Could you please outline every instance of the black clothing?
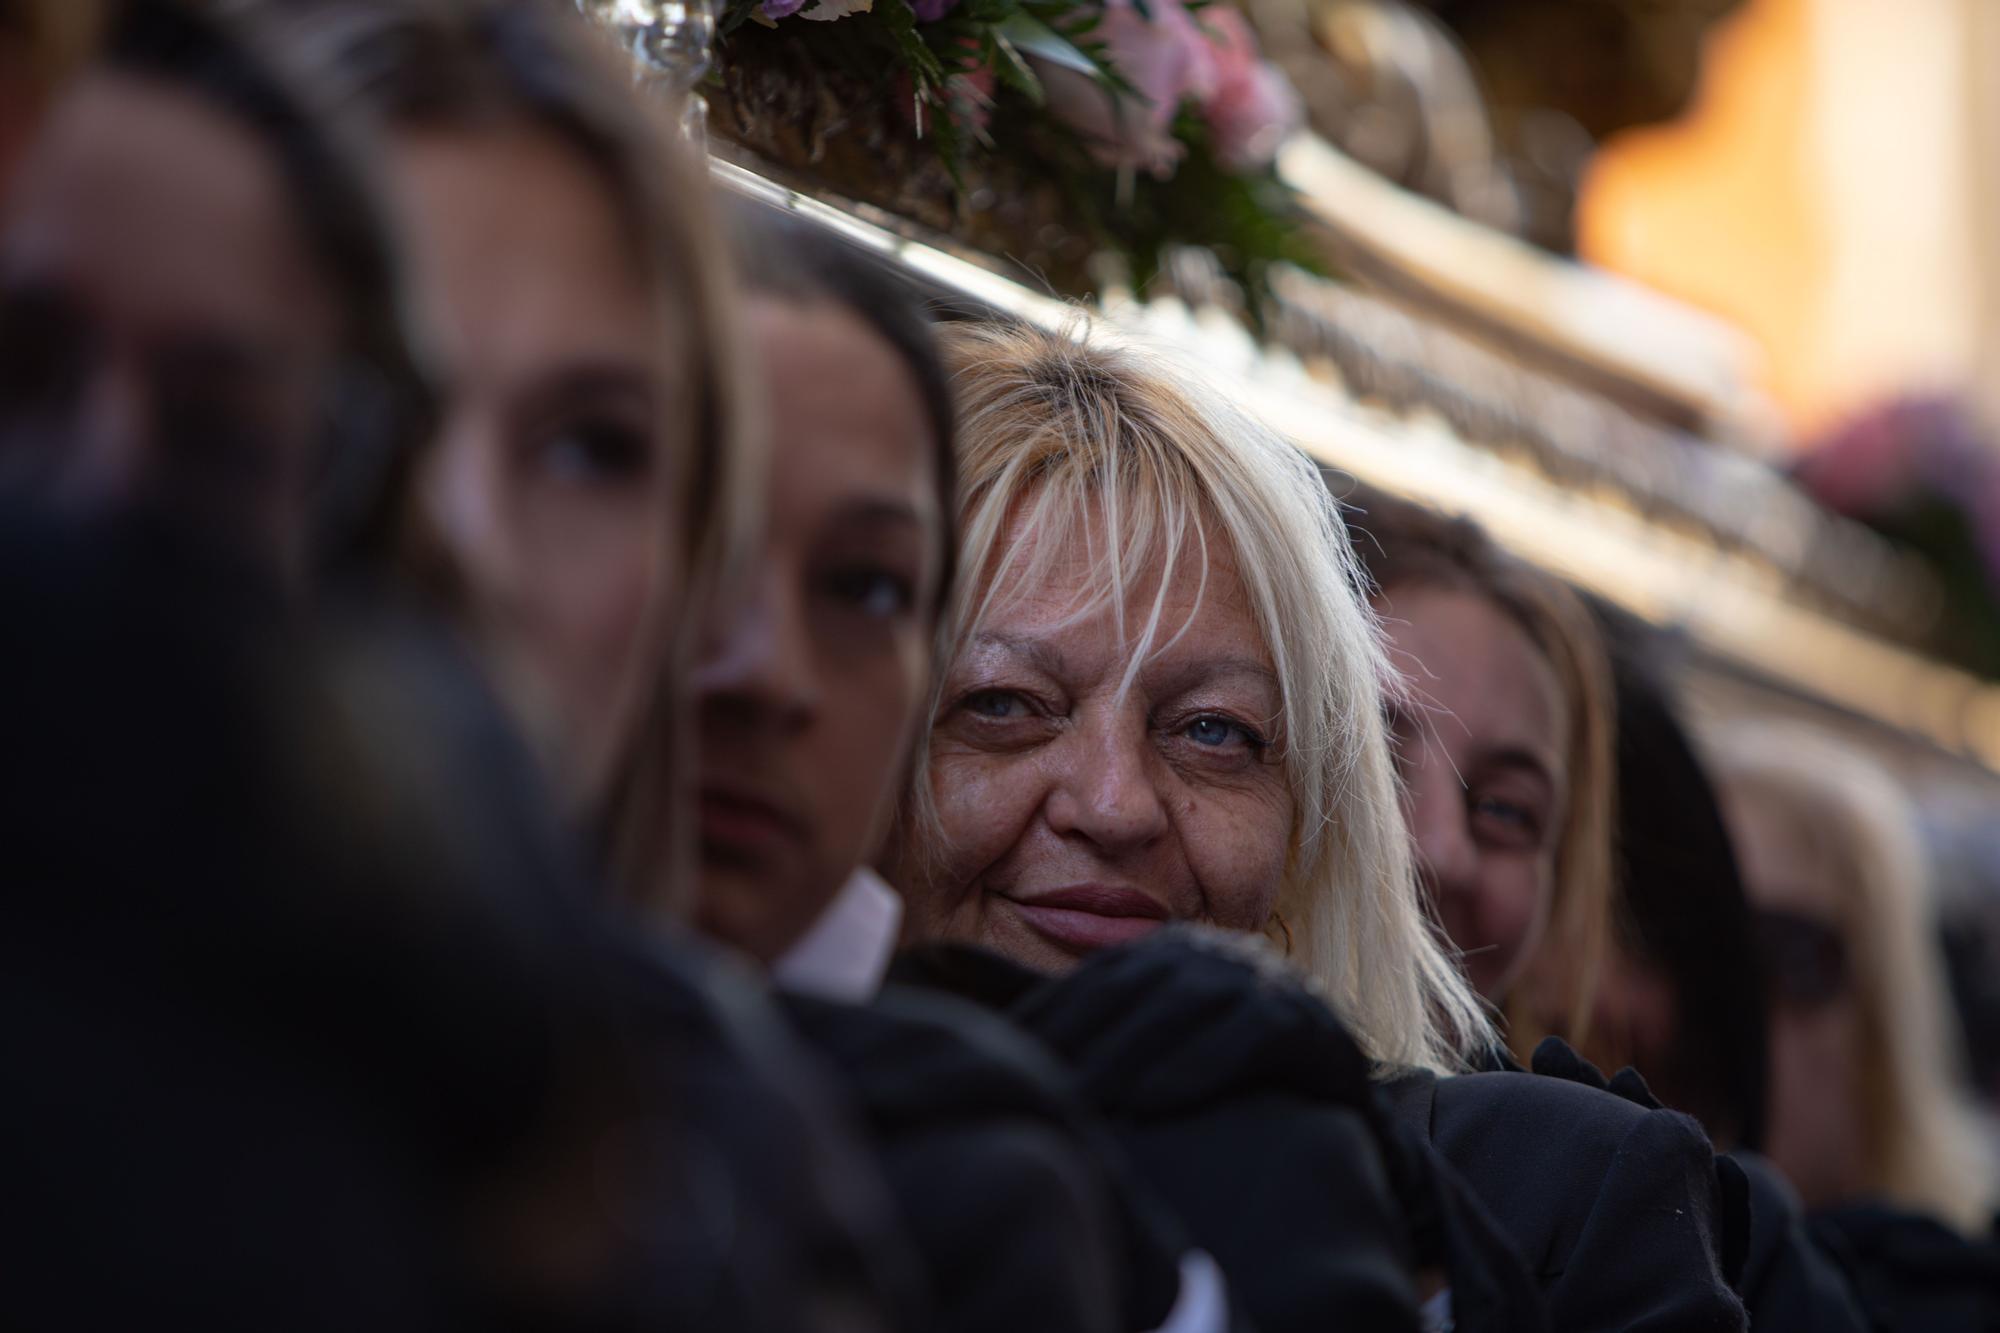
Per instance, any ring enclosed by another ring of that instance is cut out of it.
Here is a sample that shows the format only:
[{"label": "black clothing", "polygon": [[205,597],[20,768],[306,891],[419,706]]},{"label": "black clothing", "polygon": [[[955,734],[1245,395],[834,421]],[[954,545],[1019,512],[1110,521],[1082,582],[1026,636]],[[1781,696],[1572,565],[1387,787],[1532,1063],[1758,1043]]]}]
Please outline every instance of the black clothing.
[{"label": "black clothing", "polygon": [[919,1260],[897,1218],[889,1185],[882,1177],[836,1071],[824,1067],[756,979],[693,939],[666,936],[656,924],[623,940],[615,973],[622,1014],[635,1033],[650,1121],[641,1231],[616,1285],[633,1313],[672,1311],[666,1326],[781,1333],[796,1327],[838,1329],[933,1327]]},{"label": "black clothing", "polygon": [[1601,1089],[1533,1073],[1480,1073],[1444,1078],[1415,1071],[1390,1078],[1380,1085],[1393,1114],[1439,1152],[1497,1219],[1543,1288],[1554,1329],[1726,1330],[1747,1328],[1747,1318],[1724,1265],[1729,1236],[1748,1234],[1743,1200],[1727,1198],[1706,1138],[1690,1118],[1668,1111],[1647,1109]]},{"label": "black clothing", "polygon": [[999,1017],[949,996],[892,986],[865,1006],[785,995],[779,1001],[802,1036],[838,1073],[861,1113],[869,1143],[889,1182],[902,1220],[923,1264],[933,1310],[926,1328],[1007,1333],[1016,1330],[1140,1330],[1159,1326],[1179,1291],[1178,1259],[1189,1246],[1175,1222],[1136,1194],[1111,1143],[1069,1092],[1063,1072],[1042,1049]]},{"label": "black clothing", "polygon": [[1751,1225],[1743,1274],[1739,1285],[1754,1328],[1812,1330],[1816,1333],[1864,1333],[1871,1325],[1860,1308],[1842,1265],[1810,1236],[1804,1214],[1790,1186],[1766,1159],[1741,1149],[1722,1158],[1723,1163],[1741,1172],[1747,1185]]},{"label": "black clothing", "polygon": [[[197,542],[139,523],[86,531],[13,508],[0,515],[0,622],[10,626],[0,664],[0,845],[7,849],[7,892],[0,896],[0,1061],[9,1071],[0,1167],[9,1230],[1,1322],[11,1325],[426,1329],[476,1315],[504,1323],[540,1303],[528,1273],[496,1278],[462,1216],[466,1198],[508,1182],[514,1164],[557,1143],[576,1093],[556,1052],[598,1050],[583,929],[548,887],[566,885],[562,842],[534,802],[509,810],[528,769],[495,757],[472,687],[427,648],[393,636],[326,643],[288,623],[278,589]],[[385,749],[387,726],[408,746]]]},{"label": "black clothing", "polygon": [[[1722,1246],[1722,1269],[1745,1303],[1753,1327],[1812,1330],[1822,1333],[1860,1333],[1866,1326],[1844,1276],[1828,1255],[1806,1234],[1801,1211],[1790,1188],[1765,1159],[1745,1150],[1717,1158],[1718,1179],[1724,1202],[1725,1231]],[[1626,1067],[1609,1078],[1558,1038],[1548,1038],[1539,1045],[1533,1055],[1534,1073],[1607,1091],[1649,1112],[1663,1109],[1642,1077]]]},{"label": "black clothing", "polygon": [[1877,1333],[1987,1333],[2000,1328],[2000,1244],[1990,1235],[1972,1240],[1935,1220],[1878,1203],[1858,1203],[1814,1213],[1808,1220],[1809,1230],[1846,1271],[1859,1302]]},{"label": "black clothing", "polygon": [[[300,625],[275,587],[196,539],[136,522],[89,531],[0,508],[0,800],[8,891],[0,896],[0,1063],[10,1072],[0,1127],[0,1193],[8,1221],[0,1319],[7,1327],[793,1329],[881,1327],[866,1239],[841,1234],[849,1184],[791,1170],[831,1116],[793,1090],[792,1050],[764,1055],[755,994],[733,992],[668,945],[648,949],[601,918],[528,760],[464,663],[441,640],[357,606]],[[668,1263],[690,1231],[726,1212],[733,1282],[696,1283]]]},{"label": "black clothing", "polygon": [[[1539,1327],[1538,1298],[1496,1232],[1481,1229],[1476,1206],[1462,1194],[1437,1202],[1449,1173],[1397,1141],[1374,1105],[1366,1062],[1331,1011],[1278,965],[1216,933],[1175,929],[1091,958],[1065,977],[1049,979],[979,951],[935,947],[899,959],[896,976],[982,999],[1048,1044],[1070,1070],[1076,1088],[1109,1126],[1144,1182],[1223,1268],[1239,1313],[1261,1330],[1415,1327],[1414,1267],[1446,1269],[1461,1329]],[[1445,1252],[1476,1237],[1491,1247],[1483,1256]]]},{"label": "black clothing", "polygon": [[1616,692],[1617,877],[1629,950],[1671,984],[1675,1009],[1673,1038],[1667,1050],[1637,1052],[1643,1074],[1669,1104],[1697,1116],[1718,1146],[1758,1148],[1764,1132],[1767,1047],[1766,997],[1747,898],[1714,788],[1688,737],[1658,666],[1664,654],[1660,632],[1600,607]]}]

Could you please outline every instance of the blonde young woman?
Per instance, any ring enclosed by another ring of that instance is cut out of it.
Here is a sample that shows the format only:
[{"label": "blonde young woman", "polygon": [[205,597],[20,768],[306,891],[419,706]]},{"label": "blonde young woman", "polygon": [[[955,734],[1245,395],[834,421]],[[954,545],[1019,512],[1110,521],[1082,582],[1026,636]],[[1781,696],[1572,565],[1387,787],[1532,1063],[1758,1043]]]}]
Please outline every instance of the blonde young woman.
[{"label": "blonde young woman", "polygon": [[[1167,922],[1195,922],[1265,939],[1334,1006],[1377,1073],[1402,1126],[1459,1169],[1520,1251],[1558,1327],[1741,1327],[1745,1316],[1720,1267],[1718,1236],[1741,1221],[1723,1204],[1711,1152],[1693,1122],[1571,1083],[1519,1074],[1458,1075],[1492,1040],[1482,1007],[1425,921],[1383,719],[1394,676],[1334,504],[1312,464],[1283,440],[1144,353],[1020,327],[954,328],[947,342],[960,405],[961,588],[947,616],[945,666],[920,767],[888,865],[917,937],[970,942],[1068,980],[1015,1005],[1108,1098],[1195,1077],[1189,1059],[1234,1059],[1248,1041],[1282,1065],[1288,1037],[1215,1029],[1215,1014],[1254,1015],[1264,989],[1195,1006],[1215,1044],[1183,1025],[1135,1054],[1128,1022],[1104,1025],[1123,1061],[1095,1064],[1072,1037],[1097,983],[1134,973],[1119,962]],[[1299,1121],[1216,1137],[1187,1153],[1252,1180]],[[1190,958],[1182,976],[1154,974],[1156,999],[1222,982]],[[1272,1011],[1274,1024],[1304,1041],[1312,1023]],[[1312,1214],[1310,1196],[1286,1204],[1295,1223]]]},{"label": "blonde young woman", "polygon": [[1969,1236],[1988,1231],[1996,1195],[1994,1158],[1959,1079],[1941,952],[1935,940],[1926,862],[1913,810],[1892,779],[1868,758],[1820,734],[1769,726],[1731,732],[1711,750],[1732,837],[1758,919],[1771,995],[1770,1155],[1814,1212],[1869,1201],[1938,1219]]},{"label": "blonde young woman", "polygon": [[249,6],[279,52],[349,117],[372,128],[407,262],[408,304],[428,370],[448,388],[438,429],[405,503],[411,562],[449,597],[520,718],[572,816],[603,833],[605,854],[627,895],[665,912],[684,908],[691,876],[685,796],[690,728],[665,717],[683,707],[701,607],[755,539],[762,460],[758,433],[746,429],[731,269],[699,167],[675,140],[668,109],[634,96],[619,60],[574,13],[531,0],[273,0]]},{"label": "blonde young woman", "polygon": [[1370,577],[1402,686],[1391,707],[1392,741],[1403,775],[1404,801],[1427,898],[1474,985],[1505,1017],[1508,1045],[1523,1063],[1546,1035],[1560,1035],[1607,1069],[1630,1063],[1630,1054],[1591,1041],[1597,985],[1612,943],[1614,883],[1612,834],[1616,787],[1610,671],[1598,632],[1582,602],[1563,584],[1503,551],[1474,523],[1386,497],[1352,496],[1355,547]]},{"label": "blonde young woman", "polygon": [[745,423],[733,265],[716,226],[703,172],[673,130],[675,108],[636,95],[626,68],[569,7],[535,0],[274,0],[253,8],[271,45],[367,133],[378,154],[406,262],[410,316],[441,392],[439,423],[403,493],[384,500],[405,531],[405,575],[443,600],[541,760],[551,791],[598,864],[605,893],[638,910],[600,924],[603,979],[639,1052],[633,1078],[649,1121],[606,1141],[566,1228],[584,1283],[598,1278],[654,1325],[756,1329],[907,1326],[911,1264],[878,1173],[850,1132],[844,1108],[764,996],[679,928],[693,905],[692,732],[697,631],[757,546],[765,491],[763,433]]}]

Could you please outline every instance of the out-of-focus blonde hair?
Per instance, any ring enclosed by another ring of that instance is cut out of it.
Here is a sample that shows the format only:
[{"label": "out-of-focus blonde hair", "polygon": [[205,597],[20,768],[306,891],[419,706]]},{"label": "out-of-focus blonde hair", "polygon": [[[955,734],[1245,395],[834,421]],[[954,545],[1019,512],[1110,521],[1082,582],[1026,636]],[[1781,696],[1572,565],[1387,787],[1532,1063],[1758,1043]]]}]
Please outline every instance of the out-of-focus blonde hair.
[{"label": "out-of-focus blonde hair", "polygon": [[[661,411],[663,513],[678,525],[685,580],[678,614],[669,616],[664,600],[653,608],[626,678],[626,742],[595,772],[581,776],[583,815],[597,827],[610,873],[625,896],[649,908],[683,913],[690,884],[688,812],[679,794],[692,764],[692,728],[677,721],[706,608],[727,595],[761,539],[768,455],[742,348],[734,265],[719,225],[703,158],[690,150],[675,128],[679,106],[635,90],[627,60],[569,6],[542,0],[230,0],[232,8],[254,22],[284,69],[319,86],[331,114],[363,123],[380,133],[524,128],[550,134],[600,180],[625,230],[662,332],[655,351],[664,382],[680,386],[686,399]],[[447,589],[460,578],[438,541],[413,541],[412,572]]]},{"label": "out-of-focus blonde hair", "polygon": [[1945,960],[1936,939],[1929,866],[1913,809],[1895,782],[1875,762],[1845,744],[1796,725],[1764,724],[1715,736],[1709,750],[1717,782],[1729,797],[1764,802],[1836,848],[1831,860],[1847,869],[1832,886],[1842,894],[1837,925],[1847,950],[1861,1024],[1860,1067],[1871,1191],[1975,1235],[1988,1229],[1995,1195],[1995,1160],[1965,1092],[1944,979]]},{"label": "out-of-focus blonde hair", "polygon": [[[1046,593],[1050,568],[1073,540],[1092,553],[1098,574],[1072,603],[1079,618],[1109,607],[1131,651],[1128,685],[1150,653],[1184,627],[1162,622],[1165,580],[1138,624],[1124,623],[1126,597],[1160,571],[1194,561],[1206,579],[1216,543],[1227,543],[1280,682],[1279,754],[1298,812],[1278,902],[1293,961],[1336,1006],[1369,1056],[1386,1064],[1454,1071],[1493,1040],[1484,1009],[1436,938],[1421,906],[1383,718],[1383,690],[1394,679],[1336,507],[1307,456],[1270,431],[1140,351],[1018,325],[961,324],[942,330],[960,415],[960,584],[941,628],[940,666],[946,668],[987,617],[1020,591]],[[914,837],[937,839],[926,747],[921,746],[907,817]]]},{"label": "out-of-focus blonde hair", "polygon": [[1475,522],[1384,496],[1351,497],[1362,512],[1353,523],[1357,551],[1391,619],[1398,589],[1421,588],[1467,592],[1488,602],[1523,631],[1547,661],[1562,692],[1566,723],[1565,804],[1554,851],[1554,882],[1547,933],[1510,994],[1495,998],[1506,1014],[1508,1043],[1523,1061],[1543,1037],[1555,1032],[1601,1063],[1625,1064],[1627,1054],[1592,1047],[1591,1028],[1599,982],[1612,948],[1615,925],[1616,710],[1609,663],[1599,630],[1579,597],[1561,581],[1502,549]]}]

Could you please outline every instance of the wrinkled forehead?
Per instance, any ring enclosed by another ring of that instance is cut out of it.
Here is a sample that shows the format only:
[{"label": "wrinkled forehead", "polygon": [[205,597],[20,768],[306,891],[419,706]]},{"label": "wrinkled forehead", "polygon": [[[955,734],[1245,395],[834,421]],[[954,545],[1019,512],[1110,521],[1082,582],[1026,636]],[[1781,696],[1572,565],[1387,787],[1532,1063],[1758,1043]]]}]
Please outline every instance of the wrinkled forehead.
[{"label": "wrinkled forehead", "polygon": [[1126,684],[1149,663],[1168,657],[1219,652],[1269,665],[1270,656],[1230,537],[1206,505],[1119,503],[1094,488],[1066,489],[1032,485],[1008,505],[969,594],[961,645],[992,634],[1062,636],[1122,661]]}]

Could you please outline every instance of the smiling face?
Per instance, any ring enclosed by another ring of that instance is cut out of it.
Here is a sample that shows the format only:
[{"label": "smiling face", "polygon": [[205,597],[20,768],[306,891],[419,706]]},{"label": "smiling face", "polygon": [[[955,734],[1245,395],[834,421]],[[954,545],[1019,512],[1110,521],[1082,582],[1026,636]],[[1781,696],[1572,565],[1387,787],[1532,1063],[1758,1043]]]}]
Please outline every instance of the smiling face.
[{"label": "smiling face", "polygon": [[272,565],[295,569],[302,561],[309,479],[332,397],[339,347],[339,301],[316,269],[275,157],[258,137],[193,95],[145,78],[99,71],[80,80],[54,108],[13,188],[0,230],[0,483],[86,512],[144,502],[184,514]]},{"label": "smiling face", "polygon": [[745,593],[715,628],[695,676],[700,726],[700,922],[705,930],[767,963],[779,957],[822,912],[851,872],[875,852],[885,831],[926,696],[944,543],[935,433],[911,373],[893,349],[856,316],[834,305],[757,300],[750,307],[751,326],[769,378],[772,439],[770,506],[766,541]]},{"label": "smiling face", "polygon": [[1568,726],[1560,684],[1547,658],[1518,623],[1477,593],[1415,584],[1389,588],[1381,606],[1395,666],[1404,673],[1413,698],[1394,711],[1394,738],[1405,784],[1405,808],[1433,907],[1475,987],[1489,999],[1499,1001],[1532,965],[1548,924],[1555,889],[1557,848],[1567,797]]},{"label": "smiling face", "polygon": [[660,345],[671,334],[655,316],[651,283],[606,186],[566,144],[531,129],[405,134],[396,159],[419,299],[446,388],[445,421],[423,481],[426,504],[467,585],[472,622],[504,687],[572,800],[589,801],[638,705],[646,617],[670,614],[678,593],[678,512],[669,493],[674,453],[688,445],[680,387],[665,382]]},{"label": "smiling face", "polygon": [[[1210,537],[1206,587],[1198,562],[1181,559],[1161,591],[1158,565],[1130,582],[1124,623],[1142,626],[1158,607],[1161,630],[1154,648],[1127,685],[1132,654],[1108,605],[1079,617],[1076,607],[1101,585],[1095,563],[1079,548],[1054,555],[1037,586],[1002,599],[972,633],[947,673],[930,746],[931,788],[943,838],[935,854],[902,848],[891,874],[908,901],[912,936],[968,940],[1040,969],[1062,970],[1095,950],[1134,939],[1169,921],[1201,921],[1243,931],[1261,931],[1270,919],[1288,863],[1296,810],[1279,752],[1280,692],[1267,649],[1226,545]],[[1015,526],[999,542],[1006,551],[1020,535]]]}]

